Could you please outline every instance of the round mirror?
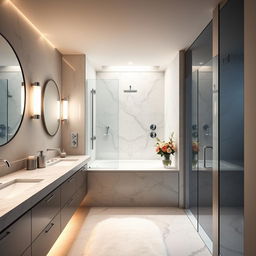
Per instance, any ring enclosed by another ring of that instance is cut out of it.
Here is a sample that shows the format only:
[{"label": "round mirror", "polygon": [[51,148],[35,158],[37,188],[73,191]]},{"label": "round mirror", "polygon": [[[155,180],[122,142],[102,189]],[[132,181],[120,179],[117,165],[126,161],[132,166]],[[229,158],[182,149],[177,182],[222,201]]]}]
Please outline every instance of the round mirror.
[{"label": "round mirror", "polygon": [[53,136],[57,133],[60,123],[60,97],[58,87],[56,83],[52,80],[48,80],[45,85],[44,87],[43,100],[43,119],[44,125],[46,130],[49,135]]},{"label": "round mirror", "polygon": [[21,123],[23,119],[25,107],[25,82],[23,72],[17,55],[12,47],[8,41],[0,34],[0,146],[7,144],[11,140],[12,140],[17,133],[20,127]]}]

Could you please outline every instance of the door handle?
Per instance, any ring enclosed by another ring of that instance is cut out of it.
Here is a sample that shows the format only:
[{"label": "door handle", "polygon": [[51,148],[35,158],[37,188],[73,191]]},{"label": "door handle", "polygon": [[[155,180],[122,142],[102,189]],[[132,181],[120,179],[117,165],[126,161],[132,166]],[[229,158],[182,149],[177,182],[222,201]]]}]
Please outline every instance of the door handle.
[{"label": "door handle", "polygon": [[213,147],[209,145],[207,145],[203,147],[203,167],[206,168],[210,168],[206,166],[206,155],[207,149],[213,149]]}]

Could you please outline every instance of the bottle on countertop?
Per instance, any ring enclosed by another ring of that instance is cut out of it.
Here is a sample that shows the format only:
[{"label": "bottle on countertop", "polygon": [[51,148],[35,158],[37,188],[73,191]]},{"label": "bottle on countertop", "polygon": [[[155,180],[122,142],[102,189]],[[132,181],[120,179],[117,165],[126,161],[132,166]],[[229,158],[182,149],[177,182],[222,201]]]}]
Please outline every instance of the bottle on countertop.
[{"label": "bottle on countertop", "polygon": [[44,151],[39,151],[39,156],[37,156],[37,164],[38,168],[45,168],[46,166],[46,158],[44,154]]}]

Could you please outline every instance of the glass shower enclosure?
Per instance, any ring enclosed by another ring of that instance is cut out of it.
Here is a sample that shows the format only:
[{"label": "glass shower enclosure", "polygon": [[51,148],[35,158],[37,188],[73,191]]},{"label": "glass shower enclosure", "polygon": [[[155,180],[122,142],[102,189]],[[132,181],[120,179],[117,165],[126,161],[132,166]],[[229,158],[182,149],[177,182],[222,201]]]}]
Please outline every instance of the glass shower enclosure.
[{"label": "glass shower enclosure", "polygon": [[102,168],[102,161],[104,161],[104,168],[110,169],[114,168],[114,169],[118,168],[119,150],[119,81],[112,79],[87,79],[87,96],[88,108],[87,115],[88,113],[87,132],[88,146],[87,150],[92,157],[93,161],[91,165],[92,168]]},{"label": "glass shower enclosure", "polygon": [[[217,37],[215,31],[213,36],[212,22],[210,23],[186,52],[187,124],[186,142],[187,140],[186,205],[188,215],[203,240],[209,249],[214,255],[229,256],[242,256],[244,252],[243,244],[244,234],[243,223],[244,219],[243,212],[244,182],[244,152],[243,145],[244,141],[243,110],[243,90],[244,86],[243,79],[243,0],[230,0],[219,6]],[[212,59],[213,41],[217,39],[218,43],[218,53]]]}]

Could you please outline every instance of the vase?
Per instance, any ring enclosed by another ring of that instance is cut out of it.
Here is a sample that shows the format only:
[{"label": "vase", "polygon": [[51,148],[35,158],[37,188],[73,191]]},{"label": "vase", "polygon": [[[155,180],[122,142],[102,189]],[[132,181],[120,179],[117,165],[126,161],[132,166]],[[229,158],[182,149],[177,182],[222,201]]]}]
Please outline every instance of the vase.
[{"label": "vase", "polygon": [[170,168],[172,163],[172,161],[170,159],[170,155],[164,155],[164,160],[162,160],[164,167],[165,168]]},{"label": "vase", "polygon": [[198,154],[196,153],[192,153],[192,167],[194,170],[197,166],[198,160]]}]

